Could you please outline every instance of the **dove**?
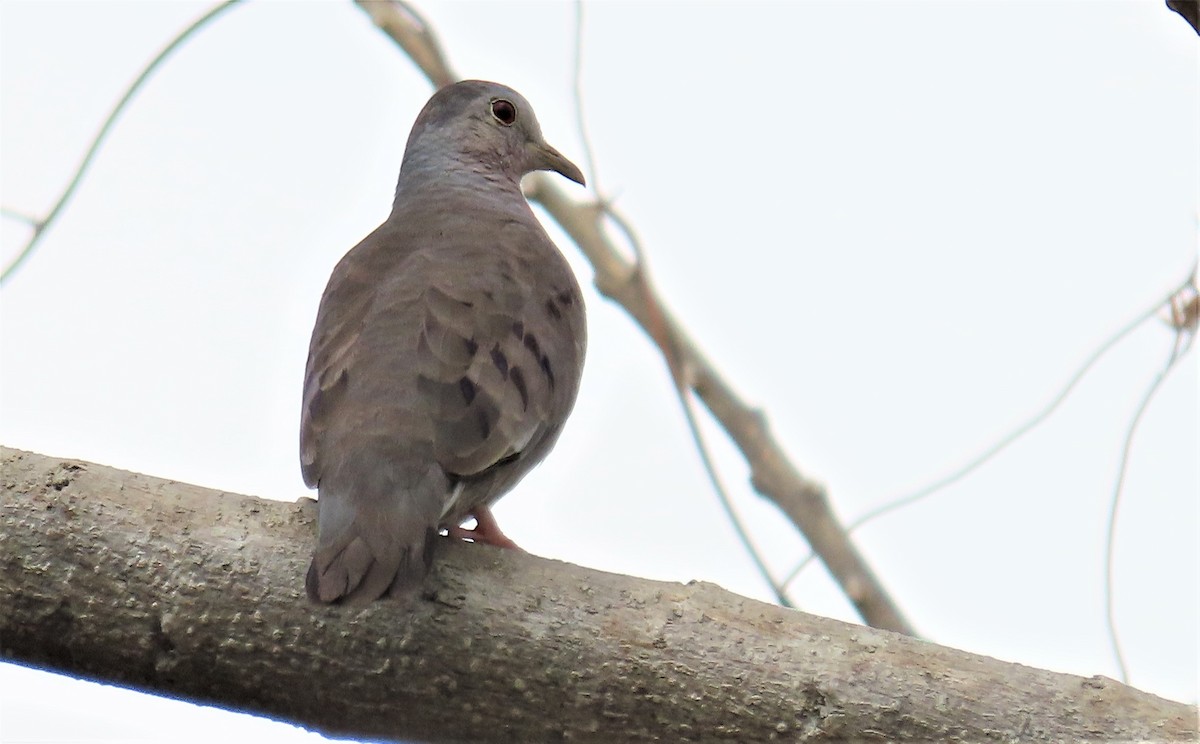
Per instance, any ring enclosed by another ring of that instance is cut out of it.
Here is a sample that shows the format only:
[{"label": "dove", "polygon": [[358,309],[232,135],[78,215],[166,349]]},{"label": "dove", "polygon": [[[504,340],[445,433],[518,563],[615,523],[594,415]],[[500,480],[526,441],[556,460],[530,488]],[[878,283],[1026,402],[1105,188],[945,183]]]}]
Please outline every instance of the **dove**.
[{"label": "dove", "polygon": [[[501,84],[472,80],[438,89],[418,115],[408,139],[390,216],[337,263],[319,304],[305,372],[300,437],[301,472],[307,486],[318,489],[318,536],[305,586],[312,602],[362,605],[384,596],[415,597],[431,565],[435,538],[440,533],[513,547],[496,525],[488,507],[546,457],[558,438],[578,393],[586,347],[585,313],[580,287],[566,260],[542,228],[520,188],[521,177],[536,170],[554,171],[583,186],[582,171],[545,142],[532,107],[519,93]],[[478,521],[474,531],[459,526],[470,516]]]}]

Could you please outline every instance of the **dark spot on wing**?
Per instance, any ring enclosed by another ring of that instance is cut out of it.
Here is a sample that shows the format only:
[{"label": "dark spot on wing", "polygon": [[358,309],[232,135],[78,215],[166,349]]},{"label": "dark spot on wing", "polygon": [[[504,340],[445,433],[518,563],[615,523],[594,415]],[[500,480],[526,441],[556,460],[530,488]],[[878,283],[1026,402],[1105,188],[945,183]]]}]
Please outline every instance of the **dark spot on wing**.
[{"label": "dark spot on wing", "polygon": [[574,302],[574,297],[571,290],[565,290],[557,294],[555,299],[564,306],[571,306]]},{"label": "dark spot on wing", "polygon": [[532,334],[524,335],[523,342],[524,346],[532,353],[535,359],[541,356],[540,350],[540,346],[536,338]]},{"label": "dark spot on wing", "polygon": [[519,321],[515,321],[512,326],[512,332],[515,337],[519,339],[523,339],[525,334],[523,322]]},{"label": "dark spot on wing", "polygon": [[552,300],[547,300],[545,304],[545,308],[548,314],[554,319],[561,319],[561,312]]},{"label": "dark spot on wing", "polygon": [[469,355],[473,356],[477,351],[478,347],[478,343],[473,338],[468,339],[464,339],[464,342]]},{"label": "dark spot on wing", "polygon": [[481,438],[486,440],[489,436],[491,431],[491,425],[488,419],[488,413],[482,408],[476,409],[476,415],[478,426],[479,424]]},{"label": "dark spot on wing", "polygon": [[509,365],[506,357],[497,344],[493,348],[491,352],[491,358],[493,363],[500,373],[503,379],[507,379],[509,372]]},{"label": "dark spot on wing", "polygon": [[525,335],[523,339],[523,344],[538,362],[539,366],[547,377],[551,388],[553,388],[555,383],[554,375],[548,355],[543,353],[535,336],[531,333]]},{"label": "dark spot on wing", "polygon": [[527,410],[528,406],[528,392],[522,370],[518,367],[512,367],[510,373],[510,378],[512,382],[517,389],[522,399],[523,410]]},{"label": "dark spot on wing", "polygon": [[473,381],[466,377],[462,377],[459,381],[459,387],[464,400],[467,405],[471,404],[476,396],[476,387]]}]

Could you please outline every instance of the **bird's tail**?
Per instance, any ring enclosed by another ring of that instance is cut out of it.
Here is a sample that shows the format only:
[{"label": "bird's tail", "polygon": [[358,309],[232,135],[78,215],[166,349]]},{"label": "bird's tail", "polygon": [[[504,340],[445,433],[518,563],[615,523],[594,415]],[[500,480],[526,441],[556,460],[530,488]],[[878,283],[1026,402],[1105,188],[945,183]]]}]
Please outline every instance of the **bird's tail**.
[{"label": "bird's tail", "polygon": [[377,458],[363,458],[358,463],[350,462],[323,475],[319,487],[318,543],[306,578],[306,592],[313,602],[364,605],[386,594],[411,595],[418,591],[429,569],[441,507],[450,488],[448,479],[437,465],[407,466],[400,464],[380,465]]}]

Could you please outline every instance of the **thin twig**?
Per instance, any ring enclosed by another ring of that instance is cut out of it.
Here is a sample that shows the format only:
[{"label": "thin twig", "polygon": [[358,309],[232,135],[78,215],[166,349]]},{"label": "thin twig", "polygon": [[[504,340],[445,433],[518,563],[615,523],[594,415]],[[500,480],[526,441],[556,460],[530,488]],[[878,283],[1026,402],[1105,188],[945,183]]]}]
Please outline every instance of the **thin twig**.
[{"label": "thin twig", "polygon": [[573,90],[576,113],[576,123],[584,151],[585,168],[589,185],[599,197],[601,193],[591,140],[587,131],[582,88],[584,9],[583,0],[575,0],[576,16],[574,58]]},{"label": "thin twig", "polygon": [[[714,491],[737,536],[760,574],[772,591],[780,605],[789,608],[794,606],[766,564],[761,550],[756,546],[746,526],[734,506],[728,490],[720,476],[698,421],[692,402],[685,364],[672,346],[660,313],[655,313],[657,319],[649,330],[664,353],[675,391],[683,411],[689,430],[707,476]],[[576,0],[576,14],[574,70],[574,94],[576,114],[576,123],[585,154],[585,163],[589,184],[596,195],[603,214],[614,222],[624,234],[634,255],[635,279],[644,303],[651,307],[657,307],[657,300],[648,277],[648,267],[640,240],[626,219],[615,211],[611,201],[601,193],[591,139],[587,132],[582,90],[583,33],[584,19],[583,0]]]},{"label": "thin twig", "polygon": [[1113,583],[1113,574],[1115,550],[1115,532],[1118,509],[1122,494],[1134,437],[1138,426],[1151,401],[1173,368],[1191,346],[1190,341],[1178,353],[1173,349],[1166,365],[1157,375],[1147,390],[1133,417],[1127,431],[1108,517],[1107,527],[1104,590],[1106,610],[1106,624],[1114,656],[1118,666],[1121,681],[1128,684],[1129,680],[1128,670],[1116,629]]},{"label": "thin twig", "polygon": [[770,588],[781,606],[795,607],[781,585],[774,577],[745,525],[733,505],[729,492],[720,476],[700,427],[691,401],[689,375],[685,359],[674,346],[664,315],[652,288],[640,240],[627,220],[602,202],[605,213],[624,234],[634,254],[637,268],[631,280],[638,288],[642,304],[648,308],[649,321],[644,326],[659,347],[668,366],[673,386],[685,415],[685,419],[706,473],[722,507],[742,544],[758,571]]},{"label": "thin twig", "polygon": [[1188,302],[1195,302],[1195,268],[1193,272],[1187,283],[1173,294],[1167,303],[1172,311],[1172,325],[1176,332],[1176,337],[1166,364],[1148,388],[1132,419],[1126,434],[1107,524],[1104,590],[1106,610],[1106,627],[1122,681],[1129,684],[1129,673],[1116,628],[1113,578],[1116,520],[1136,430],[1145,411],[1170,372],[1191,347],[1195,337],[1196,316],[1185,304],[1182,314],[1176,313],[1176,299],[1184,295]]},{"label": "thin twig", "polygon": [[775,596],[777,603],[784,607],[791,608],[795,606],[766,564],[762,552],[753,541],[747,528],[733,505],[727,489],[719,475],[709,449],[700,429],[688,389],[676,384],[675,389],[684,412],[686,421],[701,459],[703,466],[721,505],[745,550],[749,555],[756,568]]},{"label": "thin twig", "polygon": [[[993,458],[1049,418],[1104,355],[1139,326],[1155,316],[1168,301],[1192,282],[1196,270],[1194,266],[1188,279],[1173,289],[1166,299],[1159,299],[1156,303],[1121,328],[1092,353],[1051,402],[1033,416],[969,462],[949,474],[910,494],[887,502],[869,511],[849,523],[848,531],[853,532],[868,523],[886,514],[924,499],[962,479]],[[789,585],[816,556],[811,552],[785,577],[784,586]]]},{"label": "thin twig", "polygon": [[[742,401],[662,303],[648,285],[644,274],[601,229],[605,213],[603,205],[574,202],[559,185],[540,174],[528,179],[530,198],[537,201],[575,242],[594,267],[597,290],[617,302],[638,321],[667,358],[680,360],[688,385],[728,433],[749,464],[753,488],[776,504],[792,521],[818,553],[866,623],[873,626],[913,635],[914,631],[838,522],[823,487],[802,475],[769,430],[765,416]],[[368,15],[405,50],[415,34],[399,26],[415,21],[432,40],[431,28],[405,4],[356,0]],[[444,79],[456,79],[445,60],[424,52],[410,55],[435,84]]]},{"label": "thin twig", "polygon": [[1176,339],[1173,353],[1177,355],[1182,353],[1181,348],[1192,343],[1200,324],[1200,290],[1197,286],[1194,271],[1190,282],[1173,295],[1169,302],[1166,321],[1176,332]]},{"label": "thin twig", "polygon": [[23,223],[35,229],[40,229],[42,222],[39,218],[21,211],[5,207],[0,207],[0,216],[19,222]]},{"label": "thin twig", "polygon": [[46,231],[56,220],[81,181],[90,164],[117,118],[154,71],[185,41],[223,12],[240,0],[226,0],[208,11],[182,31],[145,67],[111,111],[96,135],[69,183],[45,218],[38,220],[29,220],[34,232],[18,255],[0,274],[1,287],[31,254]]}]

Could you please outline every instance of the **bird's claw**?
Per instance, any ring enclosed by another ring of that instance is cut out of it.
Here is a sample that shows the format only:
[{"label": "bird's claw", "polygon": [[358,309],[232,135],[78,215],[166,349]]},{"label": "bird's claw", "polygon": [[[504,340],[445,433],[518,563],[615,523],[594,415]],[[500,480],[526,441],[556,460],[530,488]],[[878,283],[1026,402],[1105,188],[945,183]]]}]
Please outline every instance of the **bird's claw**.
[{"label": "bird's claw", "polygon": [[486,506],[480,506],[469,512],[467,516],[474,519],[476,523],[475,527],[470,529],[459,526],[452,526],[447,529],[447,535],[453,538],[491,545],[496,547],[524,552],[516,543],[503,533],[490,509]]}]

